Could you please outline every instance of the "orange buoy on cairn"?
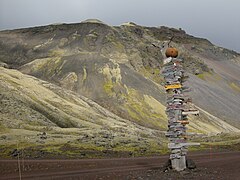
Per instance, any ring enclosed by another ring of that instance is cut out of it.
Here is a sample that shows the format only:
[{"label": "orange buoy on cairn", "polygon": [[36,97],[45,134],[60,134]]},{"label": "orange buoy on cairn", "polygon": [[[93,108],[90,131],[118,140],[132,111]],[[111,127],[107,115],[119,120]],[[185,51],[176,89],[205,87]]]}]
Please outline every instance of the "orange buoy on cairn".
[{"label": "orange buoy on cairn", "polygon": [[167,48],[165,53],[166,57],[171,57],[176,58],[178,55],[178,50],[177,49],[172,47],[169,47]]}]

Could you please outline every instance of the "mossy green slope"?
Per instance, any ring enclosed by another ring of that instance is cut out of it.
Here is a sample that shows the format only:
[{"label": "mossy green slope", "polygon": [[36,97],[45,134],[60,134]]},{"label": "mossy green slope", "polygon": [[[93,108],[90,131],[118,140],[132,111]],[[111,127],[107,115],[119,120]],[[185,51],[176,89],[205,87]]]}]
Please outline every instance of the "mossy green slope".
[{"label": "mossy green slope", "polygon": [[[172,44],[180,49],[180,57],[184,59],[184,66],[189,73],[200,73],[197,79],[195,75],[191,76],[193,85],[204,82],[213,89],[218,88],[220,83],[229,85],[232,80],[226,80],[205,63],[206,56],[215,59],[220,58],[224,61],[231,59],[237,59],[239,55],[238,53],[216,47],[207,40],[193,37],[178,29],[163,27],[158,28],[152,27],[143,27],[132,23],[124,24],[120,26],[109,26],[98,21],[88,21],[77,24],[68,24],[54,25],[9,31],[4,31],[0,33],[0,55],[0,61],[5,63],[10,67],[17,68],[22,72],[50,82],[91,99],[121,118],[129,120],[140,125],[154,129],[165,130],[167,124],[165,112],[165,93],[162,85],[163,79],[160,75],[164,56],[158,47],[166,46],[169,36],[175,36],[174,40]],[[223,128],[211,120],[211,118],[203,112],[205,117],[196,120],[204,124],[210,124],[208,131],[213,132],[232,131],[231,125],[227,126],[229,128]],[[238,123],[234,121],[238,109],[233,107],[233,103],[229,103],[229,107],[234,108],[233,116],[219,117],[220,106],[216,104],[210,113],[214,112],[214,115],[221,121],[226,121],[238,127]],[[229,102],[228,97],[233,91],[237,95],[229,99],[238,98],[236,88],[223,89],[226,87],[221,87],[223,91],[227,94],[224,99],[216,96],[219,101]],[[203,109],[207,102],[201,100],[204,98],[197,98],[193,101]],[[62,126],[75,126],[75,122],[66,120],[69,118],[64,118]],[[197,122],[193,121],[193,130],[200,132],[207,132],[201,127],[197,126]],[[219,78],[219,84],[210,83],[212,75]],[[206,96],[207,92],[198,90],[198,96]],[[57,106],[59,102],[51,102],[51,106]],[[87,120],[90,117],[82,117]]]},{"label": "mossy green slope", "polygon": [[[164,132],[144,127],[125,119],[119,117],[89,99],[67,90],[64,90],[57,86],[35,78],[31,76],[25,75],[16,70],[11,70],[0,67],[0,88],[1,92],[0,131],[1,156],[9,156],[11,151],[19,144],[21,147],[26,149],[31,148],[41,150],[48,153],[50,152],[56,154],[65,152],[60,148],[65,145],[70,147],[69,154],[74,153],[74,147],[82,151],[99,151],[109,149],[112,151],[136,151],[140,148],[147,147],[150,142],[152,144],[159,143],[159,149],[150,150],[160,152],[163,145],[166,140],[162,138]],[[47,132],[47,139],[41,138],[43,132]],[[133,148],[134,144],[138,144],[135,149]]]}]

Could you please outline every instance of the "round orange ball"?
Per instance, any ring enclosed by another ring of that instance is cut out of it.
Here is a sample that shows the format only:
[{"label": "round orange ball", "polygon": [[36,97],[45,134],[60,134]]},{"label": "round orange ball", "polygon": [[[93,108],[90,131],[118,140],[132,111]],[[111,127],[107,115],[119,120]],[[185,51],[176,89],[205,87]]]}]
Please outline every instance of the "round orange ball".
[{"label": "round orange ball", "polygon": [[178,55],[178,50],[176,48],[170,47],[168,48],[167,49],[165,53],[166,57],[171,57],[176,58]]}]

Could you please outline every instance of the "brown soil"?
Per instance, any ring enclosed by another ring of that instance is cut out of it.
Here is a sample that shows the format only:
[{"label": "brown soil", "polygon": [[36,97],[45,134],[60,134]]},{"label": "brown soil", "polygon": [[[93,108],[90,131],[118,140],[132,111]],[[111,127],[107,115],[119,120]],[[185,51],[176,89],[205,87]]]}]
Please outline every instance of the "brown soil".
[{"label": "brown soil", "polygon": [[[201,153],[189,153],[188,157],[195,161],[198,169],[190,170],[186,170],[182,172],[175,172],[171,170],[164,172],[164,166],[169,156],[142,157],[134,158],[122,158],[100,159],[70,160],[20,160],[21,174],[22,179],[96,179],[110,179],[108,180],[117,179],[159,179],[163,180],[178,179],[222,179],[237,180],[240,176],[240,152],[205,152]],[[19,179],[18,160],[0,160],[0,179]]]}]

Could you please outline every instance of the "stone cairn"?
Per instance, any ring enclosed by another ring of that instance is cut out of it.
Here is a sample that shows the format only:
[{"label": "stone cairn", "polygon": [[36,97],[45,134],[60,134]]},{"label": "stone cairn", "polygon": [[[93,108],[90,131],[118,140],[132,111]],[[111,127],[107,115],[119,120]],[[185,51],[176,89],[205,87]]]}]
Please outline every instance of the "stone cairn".
[{"label": "stone cairn", "polygon": [[162,72],[163,77],[164,75],[165,83],[165,89],[167,93],[167,104],[166,113],[168,117],[168,129],[166,133],[166,137],[168,137],[169,141],[168,147],[171,153],[170,155],[171,169],[178,171],[182,171],[187,168],[187,164],[186,155],[188,150],[188,146],[195,145],[201,145],[198,143],[187,143],[187,139],[186,126],[189,122],[187,116],[190,114],[199,115],[199,111],[192,106],[191,102],[191,98],[184,93],[191,91],[190,89],[182,84],[186,81],[187,77],[184,73],[183,66],[180,64],[184,61],[178,58],[177,59],[178,54],[178,50],[175,48],[167,48],[165,53],[167,58],[164,61],[164,66]]}]

